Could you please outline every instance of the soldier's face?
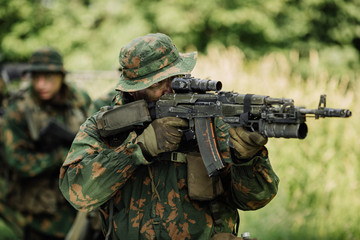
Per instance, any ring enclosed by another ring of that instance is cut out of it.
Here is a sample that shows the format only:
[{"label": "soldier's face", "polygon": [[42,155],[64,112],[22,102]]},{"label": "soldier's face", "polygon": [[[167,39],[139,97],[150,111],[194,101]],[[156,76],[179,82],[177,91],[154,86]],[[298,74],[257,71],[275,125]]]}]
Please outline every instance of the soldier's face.
[{"label": "soldier's face", "polygon": [[48,100],[52,99],[59,91],[61,87],[63,79],[63,75],[60,73],[52,73],[36,72],[32,74],[32,82],[35,93],[37,94],[40,99],[45,101]]},{"label": "soldier's face", "polygon": [[148,102],[157,101],[162,95],[173,92],[171,85],[171,80],[172,82],[173,77],[171,77],[164,80],[154,84],[147,88],[136,92],[132,92],[129,94],[133,96],[135,100],[145,99]]}]

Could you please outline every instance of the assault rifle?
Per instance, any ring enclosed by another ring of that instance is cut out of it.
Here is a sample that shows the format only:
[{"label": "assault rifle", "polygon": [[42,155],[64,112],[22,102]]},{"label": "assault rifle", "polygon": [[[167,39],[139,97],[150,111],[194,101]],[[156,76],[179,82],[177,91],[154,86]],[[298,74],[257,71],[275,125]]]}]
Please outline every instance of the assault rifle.
[{"label": "assault rifle", "polygon": [[[294,100],[287,98],[275,98],[263,95],[247,94],[241,94],[234,92],[228,92],[220,91],[222,87],[222,82],[216,81],[192,78],[189,74],[184,77],[174,78],[172,82],[173,93],[162,95],[159,100],[154,103],[148,104],[143,100],[138,101],[115,108],[108,112],[104,112],[98,119],[98,127],[102,136],[110,135],[116,132],[122,132],[151,121],[154,119],[172,116],[187,119],[189,120],[189,128],[183,132],[187,139],[196,139],[209,177],[216,175],[218,171],[224,167],[221,157],[217,149],[213,121],[214,117],[221,117],[223,121],[234,127],[238,126],[242,126],[250,131],[255,131],[267,137],[284,138],[293,138],[304,139],[307,135],[308,129],[305,122],[307,117],[313,116],[316,119],[328,117],[339,117],[346,118],[351,116],[351,111],[347,109],[326,108],[326,95],[321,95],[319,104],[317,109],[307,109],[303,107],[298,107],[294,105]],[[117,114],[116,122],[107,121],[112,114]],[[120,112],[123,110],[127,112]]]}]

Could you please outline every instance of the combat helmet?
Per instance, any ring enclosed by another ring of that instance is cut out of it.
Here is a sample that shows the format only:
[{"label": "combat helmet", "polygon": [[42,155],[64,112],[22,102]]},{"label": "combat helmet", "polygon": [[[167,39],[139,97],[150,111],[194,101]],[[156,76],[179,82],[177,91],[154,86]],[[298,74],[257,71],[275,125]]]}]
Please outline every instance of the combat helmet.
[{"label": "combat helmet", "polygon": [[58,51],[51,47],[45,47],[35,51],[31,56],[29,62],[29,67],[24,71],[27,72],[59,72],[65,75],[67,73],[66,72],[63,65],[63,61],[62,57]]},{"label": "combat helmet", "polygon": [[125,46],[121,48],[119,58],[120,67],[122,72],[116,90],[127,92],[133,92],[145,89],[149,87],[153,84],[161,81],[172,76],[187,74],[191,72],[196,64],[197,56],[197,52],[185,53],[179,53],[176,47],[168,35],[160,33],[152,33],[141,37],[136,38]]}]

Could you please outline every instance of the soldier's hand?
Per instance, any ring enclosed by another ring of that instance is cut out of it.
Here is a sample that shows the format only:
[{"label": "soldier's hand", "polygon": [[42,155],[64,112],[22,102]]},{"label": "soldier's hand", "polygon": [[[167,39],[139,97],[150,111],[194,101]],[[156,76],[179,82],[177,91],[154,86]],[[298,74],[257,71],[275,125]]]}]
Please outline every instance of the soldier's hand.
[{"label": "soldier's hand", "polygon": [[180,128],[188,127],[188,122],[183,119],[175,117],[164,117],[166,118],[157,119],[152,122],[144,131],[141,135],[138,136],[138,142],[142,144],[143,148],[152,156],[156,156],[163,152],[175,151],[174,150],[178,149],[181,138],[183,133]]},{"label": "soldier's hand", "polygon": [[254,156],[260,149],[260,148],[266,144],[268,139],[260,134],[255,132],[250,132],[241,127],[238,127],[234,128],[230,128],[229,130],[230,140],[229,138],[230,146],[235,149],[237,153],[236,155],[241,159],[248,159]]}]

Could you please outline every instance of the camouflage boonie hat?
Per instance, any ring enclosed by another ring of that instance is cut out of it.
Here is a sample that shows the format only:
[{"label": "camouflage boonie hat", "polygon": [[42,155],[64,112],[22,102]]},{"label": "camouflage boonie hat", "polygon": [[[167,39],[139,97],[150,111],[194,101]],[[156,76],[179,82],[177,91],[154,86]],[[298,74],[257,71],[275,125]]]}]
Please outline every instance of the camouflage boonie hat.
[{"label": "camouflage boonie hat", "polygon": [[30,66],[24,71],[27,72],[59,72],[65,74],[66,74],[66,72],[63,65],[63,60],[61,55],[54,49],[50,47],[46,47],[35,51],[31,56],[29,62]]},{"label": "camouflage boonie hat", "polygon": [[133,92],[145,89],[149,87],[153,84],[172,76],[187,74],[191,72],[196,64],[197,56],[197,52],[185,53],[187,54],[179,53],[169,36],[161,33],[155,33],[136,38],[128,44],[121,48],[120,52],[119,61],[121,67],[122,73],[118,84],[115,90],[120,90],[126,92]]}]

